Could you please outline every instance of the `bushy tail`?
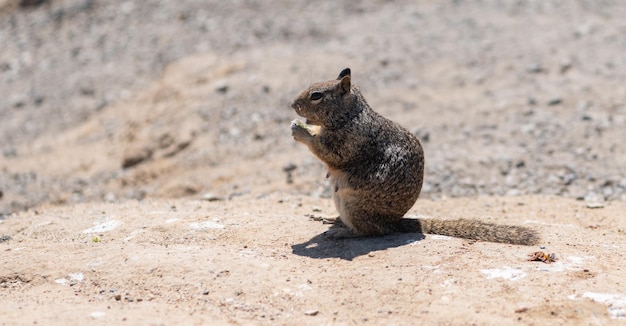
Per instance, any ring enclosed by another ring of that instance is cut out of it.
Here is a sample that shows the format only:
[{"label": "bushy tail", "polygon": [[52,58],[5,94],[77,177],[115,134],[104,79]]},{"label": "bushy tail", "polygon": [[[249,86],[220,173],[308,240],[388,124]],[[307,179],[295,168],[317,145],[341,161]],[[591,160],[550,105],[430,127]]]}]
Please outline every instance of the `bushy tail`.
[{"label": "bushy tail", "polygon": [[461,238],[491,242],[504,243],[520,245],[535,245],[540,241],[540,237],[535,230],[526,227],[494,224],[470,219],[445,220],[427,219],[417,219],[403,218],[398,224],[400,232],[418,232],[428,234],[435,234]]}]

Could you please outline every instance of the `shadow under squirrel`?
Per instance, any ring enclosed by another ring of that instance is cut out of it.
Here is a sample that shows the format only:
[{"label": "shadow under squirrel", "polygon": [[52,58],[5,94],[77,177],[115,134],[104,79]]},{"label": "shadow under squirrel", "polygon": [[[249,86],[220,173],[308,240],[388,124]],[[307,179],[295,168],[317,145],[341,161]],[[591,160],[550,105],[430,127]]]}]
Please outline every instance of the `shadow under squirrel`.
[{"label": "shadow under squirrel", "polygon": [[348,67],[339,74],[337,79],[313,84],[299,95],[291,105],[297,114],[305,118],[306,123],[296,119],[291,124],[292,135],[295,140],[304,144],[327,166],[335,205],[340,215],[333,226],[326,232],[330,237],[337,238],[384,235],[397,232],[416,232],[443,235],[484,241],[526,245],[536,244],[540,239],[534,230],[519,226],[500,225],[467,219],[445,220],[403,218],[404,214],[415,204],[421,190],[424,173],[424,153],[419,140],[410,132],[372,110],[365,100],[358,87],[351,83],[351,71]]}]

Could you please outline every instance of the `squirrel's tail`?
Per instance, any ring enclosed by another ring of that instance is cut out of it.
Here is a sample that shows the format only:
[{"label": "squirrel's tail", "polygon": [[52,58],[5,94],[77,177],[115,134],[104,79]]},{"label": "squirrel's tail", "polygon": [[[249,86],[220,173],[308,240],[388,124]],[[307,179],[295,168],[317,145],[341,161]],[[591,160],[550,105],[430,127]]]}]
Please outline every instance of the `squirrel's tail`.
[{"label": "squirrel's tail", "polygon": [[398,224],[399,232],[418,232],[426,234],[435,234],[481,241],[504,243],[522,245],[534,245],[538,243],[540,239],[536,231],[527,227],[495,224],[469,219],[446,220],[426,219],[417,219],[403,218]]}]

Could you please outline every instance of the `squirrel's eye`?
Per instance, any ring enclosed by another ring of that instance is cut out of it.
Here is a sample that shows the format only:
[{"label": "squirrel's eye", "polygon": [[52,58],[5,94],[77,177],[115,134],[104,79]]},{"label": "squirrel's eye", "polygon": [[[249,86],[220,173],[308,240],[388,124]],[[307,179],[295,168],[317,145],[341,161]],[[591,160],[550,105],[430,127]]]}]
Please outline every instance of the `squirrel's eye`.
[{"label": "squirrel's eye", "polygon": [[313,92],[310,97],[311,101],[314,101],[319,100],[323,97],[323,93],[319,92]]}]

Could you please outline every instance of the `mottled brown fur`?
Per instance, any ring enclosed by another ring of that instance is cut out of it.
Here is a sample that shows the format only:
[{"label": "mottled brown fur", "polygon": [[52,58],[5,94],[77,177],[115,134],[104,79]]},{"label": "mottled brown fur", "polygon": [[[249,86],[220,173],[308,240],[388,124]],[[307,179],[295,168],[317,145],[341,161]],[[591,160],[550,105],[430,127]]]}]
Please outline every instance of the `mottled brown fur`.
[{"label": "mottled brown fur", "polygon": [[335,204],[340,215],[341,226],[329,229],[329,235],[336,238],[359,236],[374,236],[400,232],[414,232],[431,233],[487,241],[520,244],[533,244],[539,241],[534,231],[523,227],[496,225],[474,220],[427,220],[405,219],[404,215],[416,202],[422,187],[424,171],[424,154],[419,140],[410,132],[372,110],[357,87],[351,83],[351,73],[349,68],[342,70],[337,79],[313,84],[299,95],[292,104],[292,108],[301,116],[306,118],[306,124],[299,120],[293,120],[291,127],[294,139],[308,146],[312,153],[327,165]]}]

